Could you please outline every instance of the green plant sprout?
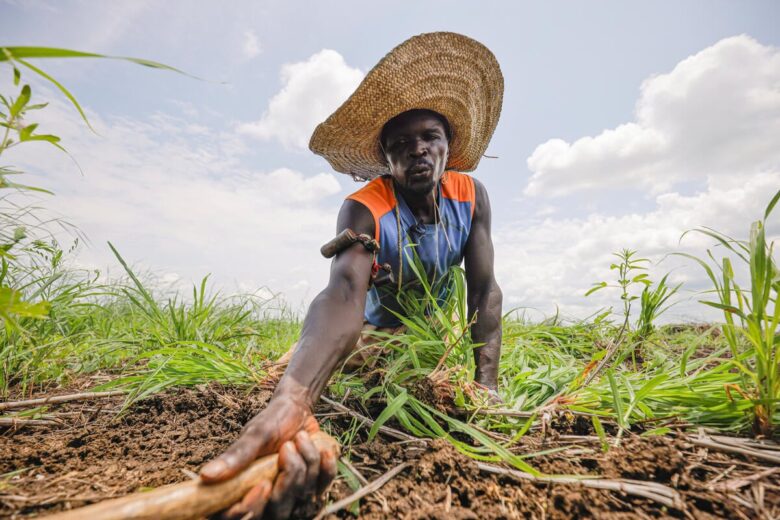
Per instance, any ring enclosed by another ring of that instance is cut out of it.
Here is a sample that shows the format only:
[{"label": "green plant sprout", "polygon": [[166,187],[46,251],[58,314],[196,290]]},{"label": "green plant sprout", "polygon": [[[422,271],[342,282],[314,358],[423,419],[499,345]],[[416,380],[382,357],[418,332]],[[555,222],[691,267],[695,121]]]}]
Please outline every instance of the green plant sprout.
[{"label": "green plant sprout", "polygon": [[[636,258],[637,250],[624,249],[614,254],[620,261],[609,266],[611,270],[617,271],[617,279],[615,283],[609,283],[605,281],[597,282],[585,293],[586,297],[605,288],[616,288],[621,290],[620,298],[623,304],[623,323],[618,336],[621,339],[625,332],[630,332],[631,311],[633,302],[639,299],[640,307],[639,315],[636,326],[636,336],[641,340],[650,335],[655,329],[655,320],[672,305],[667,302],[680,288],[682,284],[671,286],[667,284],[669,272],[655,285],[646,272],[649,259],[645,258]],[[641,295],[636,295],[634,287],[642,287]]]},{"label": "green plant sprout", "polygon": [[780,199],[780,190],[772,198],[766,207],[763,218],[752,223],[748,241],[737,240],[710,228],[703,228],[692,230],[714,239],[729,253],[733,255],[749,268],[749,288],[744,288],[737,280],[731,258],[724,256],[718,262],[711,250],[707,251],[709,262],[689,254],[681,254],[696,261],[705,271],[713,284],[717,300],[700,300],[705,304],[722,311],[724,316],[723,333],[731,350],[734,365],[740,369],[741,377],[739,384],[731,384],[726,389],[731,400],[735,393],[752,401],[752,428],[756,435],[771,436],[776,428],[776,414],[780,400],[780,335],[777,330],[780,319],[780,306],[777,301],[780,290],[780,274],[773,256],[774,242],[767,242],[765,230],[767,220]]}]

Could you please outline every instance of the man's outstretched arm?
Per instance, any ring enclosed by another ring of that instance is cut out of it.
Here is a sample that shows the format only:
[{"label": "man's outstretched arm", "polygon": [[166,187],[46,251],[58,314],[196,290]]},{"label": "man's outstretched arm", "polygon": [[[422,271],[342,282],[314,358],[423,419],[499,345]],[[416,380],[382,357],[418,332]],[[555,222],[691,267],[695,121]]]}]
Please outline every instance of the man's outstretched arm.
[{"label": "man's outstretched arm", "polygon": [[469,321],[476,315],[476,320],[471,329],[472,341],[484,344],[475,350],[476,371],[475,380],[493,391],[497,390],[498,365],[500,356],[502,333],[501,327],[502,315],[502,293],[496,282],[494,275],[494,252],[491,234],[491,210],[488,195],[483,185],[475,179],[476,203],[470,234],[466,245],[465,256],[465,264],[467,287],[467,297]]},{"label": "man's outstretched arm", "polygon": [[[318,452],[308,435],[318,428],[311,409],[338,365],[353,349],[360,335],[373,256],[360,244],[354,244],[336,256],[332,264],[328,286],[312,301],[306,316],[298,346],[268,406],[246,425],[240,437],[221,455],[202,468],[200,477],[207,482],[218,482],[235,476],[259,456],[279,452],[280,472],[273,486],[259,486],[248,493],[243,500],[227,512],[227,518],[241,518],[250,512],[259,517],[267,508],[273,518],[288,518],[297,500],[304,499],[322,491],[336,475],[336,460],[331,452]],[[341,208],[337,226],[339,232],[348,227],[357,233],[374,234],[374,221],[369,211],[357,202],[347,200]]]}]

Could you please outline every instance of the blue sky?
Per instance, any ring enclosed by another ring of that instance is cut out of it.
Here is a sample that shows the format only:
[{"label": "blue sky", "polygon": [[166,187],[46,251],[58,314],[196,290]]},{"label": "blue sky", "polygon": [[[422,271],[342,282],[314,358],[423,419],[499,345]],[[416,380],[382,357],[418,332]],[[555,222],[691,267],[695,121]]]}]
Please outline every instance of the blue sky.
[{"label": "blue sky", "polygon": [[[104,243],[110,239],[130,261],[154,270],[165,280],[184,284],[209,272],[224,290],[254,290],[262,286],[285,295],[294,305],[310,300],[325,282],[329,263],[318,257],[318,246],[332,235],[339,202],[357,186],[302,147],[314,124],[343,100],[367,70],[395,45],[414,34],[437,30],[458,31],[480,40],[495,52],[505,76],[506,91],[502,117],[488,152],[500,159],[484,159],[475,173],[488,187],[493,206],[497,277],[505,293],[505,307],[528,306],[548,314],[558,307],[578,317],[617,300],[614,293],[581,297],[591,282],[608,277],[609,253],[626,246],[657,260],[676,250],[703,253],[708,241],[693,238],[677,244],[682,231],[705,224],[743,237],[780,181],[780,163],[775,136],[780,134],[780,5],[775,2],[400,2],[390,6],[360,2],[152,2],[0,1],[0,32],[6,45],[43,45],[148,58],[176,66],[210,82],[109,61],[48,61],[41,64],[71,89],[89,111],[100,135],[91,135],[57,95],[34,83],[38,95],[56,100],[40,117],[49,132],[58,133],[84,169],[83,177],[68,159],[38,147],[9,154],[9,160],[26,168],[39,185],[52,187],[58,194],[39,203],[76,224],[92,241],[79,255],[81,265],[116,268]],[[654,272],[670,271],[692,289],[703,286],[702,273],[668,257]],[[677,319],[695,319],[704,315],[698,304],[682,304],[672,312]],[[0,87],[10,88],[9,73],[0,70]]]}]

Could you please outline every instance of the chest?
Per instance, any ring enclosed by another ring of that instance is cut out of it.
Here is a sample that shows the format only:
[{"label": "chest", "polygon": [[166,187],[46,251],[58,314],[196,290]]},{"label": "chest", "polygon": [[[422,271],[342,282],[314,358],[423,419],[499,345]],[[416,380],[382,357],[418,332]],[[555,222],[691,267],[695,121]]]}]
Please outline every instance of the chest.
[{"label": "chest", "polygon": [[418,223],[404,201],[399,199],[399,205],[380,219],[380,251],[378,259],[380,263],[389,263],[397,274],[402,264],[404,273],[411,273],[410,264],[418,259],[429,279],[435,278],[444,273],[451,267],[462,262],[471,227],[472,215],[471,203],[441,198],[434,223]]}]

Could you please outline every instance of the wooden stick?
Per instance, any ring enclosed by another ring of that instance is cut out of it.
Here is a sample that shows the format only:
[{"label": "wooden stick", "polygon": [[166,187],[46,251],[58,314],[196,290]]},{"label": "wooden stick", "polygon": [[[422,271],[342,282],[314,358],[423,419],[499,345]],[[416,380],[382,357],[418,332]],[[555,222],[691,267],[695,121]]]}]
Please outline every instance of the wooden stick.
[{"label": "wooden stick", "polygon": [[768,450],[778,452],[780,452],[780,445],[772,441],[765,440],[763,441],[759,441],[749,438],[733,437],[718,435],[711,435],[710,438],[716,441],[731,445],[760,450]]},{"label": "wooden stick", "polygon": [[385,484],[399,473],[411,465],[408,461],[393,468],[380,477],[376,479],[369,484],[363,487],[351,495],[328,506],[319,513],[314,520],[320,520],[329,514],[334,513],[348,506],[357,500],[380,489]]},{"label": "wooden stick", "polygon": [[477,462],[478,469],[490,473],[506,475],[521,479],[539,482],[567,484],[612,491],[617,491],[654,500],[668,507],[684,510],[684,502],[677,491],[659,483],[629,480],[617,480],[594,478],[561,477],[553,476],[536,476],[516,470],[512,470]]},{"label": "wooden stick", "polygon": [[708,438],[691,437],[686,440],[695,445],[719,451],[731,453],[735,453],[754,458],[768,461],[776,463],[780,463],[780,456],[770,449],[761,450],[752,448],[738,446],[736,443],[727,443],[721,442]]},{"label": "wooden stick", "polygon": [[[239,501],[253,487],[265,480],[273,481],[278,471],[277,454],[272,454],[256,461],[240,474],[227,481],[207,485],[198,480],[165,486],[148,492],[137,493],[46,517],[50,520],[154,520],[182,520],[204,517],[222,510]],[[339,447],[335,440],[323,432],[317,432],[311,436],[316,448],[333,450],[338,455]]]},{"label": "wooden stick", "polygon": [[125,394],[125,391],[108,391],[104,392],[89,392],[73,394],[53,396],[27,400],[15,401],[11,401],[0,403],[0,410],[40,406],[50,404],[60,403],[73,401],[86,400]]},{"label": "wooden stick", "polygon": [[364,486],[368,484],[367,479],[363,476],[361,472],[356,469],[344,456],[340,460],[343,465],[350,471],[353,473],[360,483],[360,484]]},{"label": "wooden stick", "polygon": [[54,426],[63,424],[59,421],[46,419],[30,419],[22,417],[4,417],[0,419],[0,426],[18,427],[29,426]]},{"label": "wooden stick", "polygon": [[[322,395],[320,399],[338,410],[359,420],[370,428],[374,423],[375,421],[359,413],[336,401],[330,399]],[[423,443],[428,442],[424,439],[415,437],[390,427],[384,426],[380,426],[379,431],[389,436],[400,440]]]}]

